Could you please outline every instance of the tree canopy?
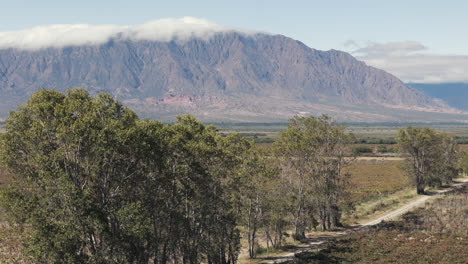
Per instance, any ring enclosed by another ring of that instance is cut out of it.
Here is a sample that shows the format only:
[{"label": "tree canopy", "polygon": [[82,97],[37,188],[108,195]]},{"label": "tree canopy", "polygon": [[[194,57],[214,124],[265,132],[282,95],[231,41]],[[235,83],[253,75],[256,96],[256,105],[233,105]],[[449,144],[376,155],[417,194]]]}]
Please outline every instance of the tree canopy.
[{"label": "tree canopy", "polygon": [[240,161],[234,152],[250,146],[238,138],[219,136],[214,127],[203,125],[190,116],[180,116],[175,124],[165,125],[155,121],[139,120],[135,114],[105,93],[92,98],[85,90],[73,89],[64,94],[54,91],[41,90],[33,95],[27,103],[11,114],[6,123],[6,132],[2,140],[1,162],[13,172],[16,178],[15,184],[2,194],[3,203],[9,213],[32,231],[26,247],[27,254],[36,261],[48,263],[148,263],[151,259],[155,264],[181,260],[185,263],[235,263],[239,248],[239,233],[237,226],[235,192],[230,189],[236,182],[234,170]]},{"label": "tree canopy", "polygon": [[456,167],[457,159],[457,149],[456,144],[453,138],[445,134],[441,133],[429,128],[421,127],[408,127],[399,131],[398,140],[400,151],[408,155],[406,160],[407,164],[406,168],[412,178],[413,182],[416,187],[418,194],[423,194],[427,186],[440,186],[441,184],[450,182],[457,173]]},{"label": "tree canopy", "polygon": [[65,94],[52,90],[42,90],[32,95],[26,103],[10,114],[5,126],[6,132],[0,139],[0,164],[10,170],[16,180],[0,194],[2,206],[14,221],[28,233],[23,252],[35,263],[200,263],[219,264],[236,263],[239,254],[241,236],[247,236],[249,257],[255,257],[259,232],[264,231],[267,247],[277,248],[282,245],[286,228],[295,227],[295,239],[303,238],[307,229],[321,226],[324,230],[339,225],[341,200],[344,196],[347,175],[340,172],[345,164],[345,146],[351,139],[342,127],[334,125],[329,116],[291,118],[289,128],[281,133],[271,152],[255,149],[254,144],[237,134],[222,135],[215,127],[205,125],[189,115],[179,116],[174,124],[163,124],[156,121],[140,120],[137,115],[107,94],[92,96],[82,89],[70,89]]},{"label": "tree canopy", "polygon": [[344,127],[334,125],[330,117],[326,116],[316,117],[296,117],[291,119],[287,130],[281,133],[275,144],[276,152],[283,170],[283,177],[289,188],[292,205],[291,209],[294,216],[295,237],[299,239],[304,238],[306,227],[319,220],[324,230],[339,225],[340,211],[338,202],[344,195],[346,179],[346,174],[341,173],[345,163],[345,145],[351,141],[351,135],[344,133]]}]

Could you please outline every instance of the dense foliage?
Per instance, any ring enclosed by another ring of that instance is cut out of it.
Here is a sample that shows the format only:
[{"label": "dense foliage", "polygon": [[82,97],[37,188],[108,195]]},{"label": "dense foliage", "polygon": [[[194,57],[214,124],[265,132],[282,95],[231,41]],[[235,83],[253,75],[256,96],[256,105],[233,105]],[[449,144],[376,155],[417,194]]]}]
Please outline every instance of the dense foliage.
[{"label": "dense foliage", "polygon": [[54,91],[42,90],[32,95],[28,102],[10,115],[6,123],[6,131],[1,140],[1,164],[12,173],[14,180],[1,194],[2,206],[14,223],[19,225],[25,234],[24,255],[39,263],[236,263],[240,248],[240,239],[243,234],[247,236],[250,257],[255,257],[258,232],[264,231],[268,247],[278,248],[282,243],[286,228],[293,225],[299,239],[308,227],[316,227],[319,220],[324,230],[339,224],[340,212],[339,201],[344,193],[345,175],[341,173],[344,162],[344,145],[350,140],[343,127],[335,126],[328,117],[293,118],[287,131],[281,134],[275,146],[275,153],[264,153],[253,148],[253,143],[238,134],[221,135],[214,126],[206,126],[187,115],[178,117],[176,123],[165,125],[159,122],[139,119],[134,113],[105,93],[92,98],[85,90],[73,89],[64,94]]},{"label": "dense foliage", "polygon": [[2,142],[2,161],[16,176],[15,184],[2,195],[7,211],[14,216],[16,221],[29,227],[31,231],[25,250],[36,262],[51,263],[148,263],[151,259],[156,263],[176,262],[181,259],[186,263],[198,263],[205,260],[211,263],[231,263],[236,261],[239,248],[239,234],[236,221],[236,175],[233,168],[238,164],[238,156],[225,146],[243,148],[242,141],[234,137],[220,138],[213,127],[207,127],[188,116],[179,117],[175,124],[165,126],[158,122],[138,120],[135,114],[107,95],[101,94],[95,99],[82,90],[71,90],[66,95],[53,91],[43,90],[33,95],[27,104],[12,113],[6,124],[7,131]]}]

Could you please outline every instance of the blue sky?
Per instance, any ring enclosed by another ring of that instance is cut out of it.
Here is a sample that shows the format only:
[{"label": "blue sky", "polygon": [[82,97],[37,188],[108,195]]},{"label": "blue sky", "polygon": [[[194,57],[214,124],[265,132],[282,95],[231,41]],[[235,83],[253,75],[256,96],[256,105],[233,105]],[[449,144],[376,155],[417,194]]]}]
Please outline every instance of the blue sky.
[{"label": "blue sky", "polygon": [[[218,0],[166,1],[120,0],[81,0],[77,1],[57,0],[15,0],[8,1],[0,0],[2,14],[0,18],[0,32],[18,30],[46,24],[73,24],[78,23],[99,24],[134,25],[163,18],[177,18],[188,16],[205,19],[225,26],[252,29],[285,35],[301,41],[313,48],[324,50],[333,49],[345,50],[374,65],[385,68],[398,76],[404,69],[394,70],[395,66],[386,67],[387,64],[398,65],[402,63],[401,58],[418,55],[431,56],[432,62],[442,63],[444,68],[454,57],[463,59],[447,75],[466,70],[468,51],[468,1],[456,0],[435,1],[405,0],[380,1],[376,0],[330,0],[326,1],[272,0],[247,0],[226,1]],[[403,52],[391,52],[383,54],[367,53],[369,45],[382,50],[379,45],[383,45],[386,50],[390,48],[403,48]],[[407,49],[404,43],[420,44],[420,49]],[[396,57],[395,53],[400,60],[391,62],[381,60]],[[438,77],[431,76],[428,82],[436,82]],[[451,77],[449,81],[463,79]],[[409,76],[408,80],[417,79]],[[441,81],[446,81],[442,75]]]}]

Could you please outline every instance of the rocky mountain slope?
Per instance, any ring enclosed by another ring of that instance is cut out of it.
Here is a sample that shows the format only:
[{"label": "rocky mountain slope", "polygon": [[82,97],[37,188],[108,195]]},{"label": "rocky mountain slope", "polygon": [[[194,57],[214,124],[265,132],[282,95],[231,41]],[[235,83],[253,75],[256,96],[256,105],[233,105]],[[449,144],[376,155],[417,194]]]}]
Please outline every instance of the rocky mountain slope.
[{"label": "rocky mountain slope", "polygon": [[353,121],[405,121],[429,119],[433,121],[448,119],[463,121],[468,118],[439,100],[433,99],[414,89],[407,86],[395,77],[381,70],[368,66],[347,53],[335,50],[325,51],[314,50],[295,40],[280,35],[250,34],[229,32],[216,34],[208,39],[191,38],[183,41],[155,41],[112,38],[104,44],[75,46],[29,50],[10,48],[0,50],[0,116],[5,117],[7,112],[26,100],[30,94],[41,88],[63,90],[73,87],[84,87],[92,93],[103,92],[110,93],[138,112],[141,116],[171,121],[177,114],[189,112],[206,121],[277,121],[286,120],[293,115],[330,114],[338,120]]}]

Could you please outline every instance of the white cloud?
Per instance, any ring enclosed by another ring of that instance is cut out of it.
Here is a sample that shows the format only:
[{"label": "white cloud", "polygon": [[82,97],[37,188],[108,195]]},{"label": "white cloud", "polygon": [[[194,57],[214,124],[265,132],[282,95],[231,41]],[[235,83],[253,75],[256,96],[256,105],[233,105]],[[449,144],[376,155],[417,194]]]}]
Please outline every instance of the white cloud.
[{"label": "white cloud", "polygon": [[206,39],[217,33],[236,31],[248,34],[254,33],[253,31],[241,30],[227,27],[216,24],[206,20],[190,17],[175,19],[169,18],[152,21],[142,25],[127,26],[107,25],[71,24],[46,25],[18,31],[0,32],[0,49],[13,48],[31,50],[35,50],[52,47],[56,48],[68,46],[89,45],[97,45],[102,44],[113,38],[140,40],[168,41],[173,40],[183,41],[192,37],[196,37]]},{"label": "white cloud", "polygon": [[353,42],[346,43],[354,43],[355,48],[351,53],[359,59],[374,67],[382,69],[396,76],[405,82],[426,83],[459,82],[468,82],[468,56],[464,55],[446,55],[434,54],[427,52],[428,49],[423,45],[417,42],[412,41],[381,43],[371,43],[362,47]]},{"label": "white cloud", "polygon": [[373,42],[368,43],[365,47],[360,47],[352,52],[358,54],[363,54],[371,56],[390,56],[403,55],[407,55],[414,52],[426,50],[427,48],[423,45],[417,42],[413,41],[405,41],[401,42],[390,42],[382,44]]}]

